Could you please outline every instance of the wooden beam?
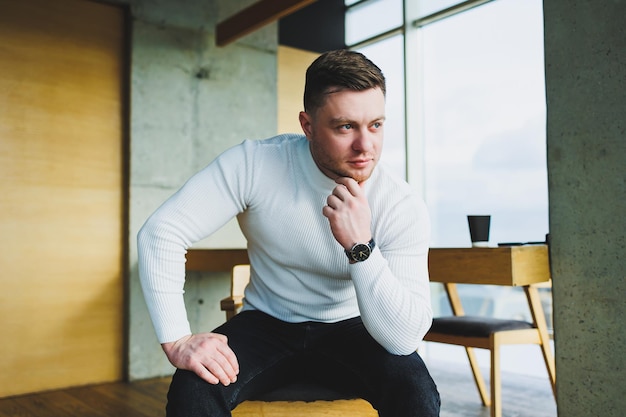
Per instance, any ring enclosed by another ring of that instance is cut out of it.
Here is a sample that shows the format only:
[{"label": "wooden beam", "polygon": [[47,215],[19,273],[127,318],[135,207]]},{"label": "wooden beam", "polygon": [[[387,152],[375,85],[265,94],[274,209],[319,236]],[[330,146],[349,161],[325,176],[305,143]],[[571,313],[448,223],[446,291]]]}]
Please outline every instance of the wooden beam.
[{"label": "wooden beam", "polygon": [[224,46],[260,28],[292,13],[306,6],[315,2],[317,0],[260,0],[218,24],[216,28],[216,44],[219,46]]}]

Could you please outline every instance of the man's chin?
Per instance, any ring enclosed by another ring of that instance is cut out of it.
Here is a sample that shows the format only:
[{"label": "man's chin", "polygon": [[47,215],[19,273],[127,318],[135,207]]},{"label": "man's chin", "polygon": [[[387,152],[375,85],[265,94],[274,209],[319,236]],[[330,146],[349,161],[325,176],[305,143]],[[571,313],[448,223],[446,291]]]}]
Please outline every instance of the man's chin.
[{"label": "man's chin", "polygon": [[365,181],[370,178],[372,171],[361,171],[349,170],[351,171],[345,170],[339,170],[333,171],[335,178],[342,177],[353,178],[356,182],[360,183]]},{"label": "man's chin", "polygon": [[352,174],[348,176],[352,178],[357,182],[360,183],[364,182],[370,178],[371,174],[371,172],[367,172],[369,173],[352,173]]}]

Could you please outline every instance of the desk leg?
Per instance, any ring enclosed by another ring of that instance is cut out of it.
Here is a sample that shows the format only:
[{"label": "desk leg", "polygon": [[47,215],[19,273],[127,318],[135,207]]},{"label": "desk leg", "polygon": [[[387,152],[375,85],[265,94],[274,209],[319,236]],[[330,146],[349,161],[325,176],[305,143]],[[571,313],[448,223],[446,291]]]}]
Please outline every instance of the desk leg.
[{"label": "desk leg", "polygon": [[554,357],[551,350],[549,336],[544,312],[537,288],[531,285],[529,286],[525,286],[524,288],[530,309],[531,314],[534,322],[537,327],[541,341],[541,348],[555,398],[556,398],[556,385],[555,364]]},{"label": "desk leg", "polygon": [[[491,402],[490,396],[487,392],[485,382],[479,367],[477,359],[474,350],[474,348],[465,346],[465,349],[472,371],[475,382],[482,402],[484,406],[490,406]],[[457,316],[464,316],[464,311],[459,294],[458,293],[456,283],[444,283],[444,288],[454,315]]]}]

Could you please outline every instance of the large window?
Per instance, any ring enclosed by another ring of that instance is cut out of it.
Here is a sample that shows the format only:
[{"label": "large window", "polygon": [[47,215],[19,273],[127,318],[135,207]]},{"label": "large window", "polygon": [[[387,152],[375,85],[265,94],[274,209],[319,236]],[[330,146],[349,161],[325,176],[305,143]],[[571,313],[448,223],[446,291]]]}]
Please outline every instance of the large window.
[{"label": "large window", "polygon": [[345,42],[349,45],[353,45],[365,40],[387,32],[399,27],[403,24],[403,0],[376,0],[364,1],[346,0],[345,2],[349,7],[346,14],[345,31]]},{"label": "large window", "polygon": [[[469,247],[470,241],[466,215],[471,214],[490,214],[492,218],[490,243],[543,241],[548,231],[548,204],[545,127],[546,115],[544,76],[542,0],[480,0],[470,1],[448,0],[346,0],[346,43],[364,53],[380,66],[389,82],[385,144],[382,160],[395,168],[422,192],[429,208],[432,227],[431,247]],[[467,314],[530,319],[523,292],[515,288],[461,285],[459,289]],[[545,372],[539,358],[537,365],[526,362],[521,369],[518,362],[503,352],[503,369],[525,373]],[[450,314],[443,294],[433,287],[433,306],[437,314]],[[441,359],[466,361],[461,351],[450,354],[448,347],[440,345],[433,353]],[[551,322],[551,297],[547,292],[544,307]]]},{"label": "large window", "polygon": [[[413,97],[405,98],[419,102],[420,114],[405,114],[404,16],[402,0],[376,0],[362,1],[346,0],[346,42],[367,55],[381,67],[388,80],[386,139],[382,160],[404,176],[407,168],[421,170],[420,186],[430,210],[433,230],[431,245],[437,247],[470,245],[466,214],[492,214],[490,243],[543,241],[548,230],[548,196],[545,141],[545,102],[543,64],[542,0],[477,0],[474,6],[456,14],[447,7],[468,2],[423,0],[413,6],[419,34],[415,49],[406,53],[419,55],[414,67],[406,68],[407,76],[422,80]],[[407,118],[420,120],[413,132],[405,129]],[[416,154],[407,154],[407,136],[410,145],[421,150]]]},{"label": "large window", "polygon": [[[394,29],[401,28],[403,24],[403,0],[381,0],[367,1],[345,0],[345,4],[349,6],[346,16],[346,44],[354,45],[365,41],[365,45],[355,48],[364,54],[378,65],[385,76],[387,85],[386,104],[385,140],[381,161],[389,166],[398,176],[406,177],[406,134],[405,130],[404,39],[401,29],[395,33],[391,33]],[[389,35],[372,42],[366,42],[385,33]]]},{"label": "large window", "polygon": [[[380,66],[388,80],[386,140],[382,159],[403,175],[407,169],[421,169],[420,184],[431,213],[433,230],[431,246],[469,246],[466,214],[492,214],[491,243],[542,241],[548,231],[548,212],[545,137],[545,103],[543,63],[542,0],[477,0],[474,7],[456,14],[442,10],[455,4],[470,2],[421,0],[410,2],[419,25],[419,36],[416,49],[407,52],[419,56],[413,67],[406,68],[407,75],[422,80],[417,92],[421,104],[418,113],[405,114],[404,4],[402,0],[347,1],[346,42],[370,57]],[[407,140],[410,146],[419,141],[419,152],[406,155]],[[416,127],[408,130],[422,134],[406,138],[406,125]]]},{"label": "large window", "polygon": [[469,242],[466,214],[492,214],[491,243],[543,241],[548,230],[548,213],[545,127],[546,113],[545,102],[541,0],[497,0],[422,28],[423,54],[423,80],[425,160],[410,163],[425,163],[426,197],[432,218],[433,232],[432,246],[468,246]]},{"label": "large window", "polygon": [[396,35],[361,48],[359,50],[380,67],[386,79],[386,119],[384,127],[385,136],[381,161],[390,167],[399,177],[405,177],[406,165],[406,146],[404,96],[404,44],[402,35]]}]

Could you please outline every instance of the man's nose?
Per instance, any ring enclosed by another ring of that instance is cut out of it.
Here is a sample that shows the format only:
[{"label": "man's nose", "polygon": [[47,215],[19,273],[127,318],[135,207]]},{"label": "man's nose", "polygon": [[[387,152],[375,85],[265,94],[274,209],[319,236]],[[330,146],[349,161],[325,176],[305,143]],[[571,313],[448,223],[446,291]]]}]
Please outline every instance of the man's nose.
[{"label": "man's nose", "polygon": [[368,152],[373,148],[375,139],[375,135],[367,129],[360,129],[354,139],[352,146],[354,150],[361,152]]}]

